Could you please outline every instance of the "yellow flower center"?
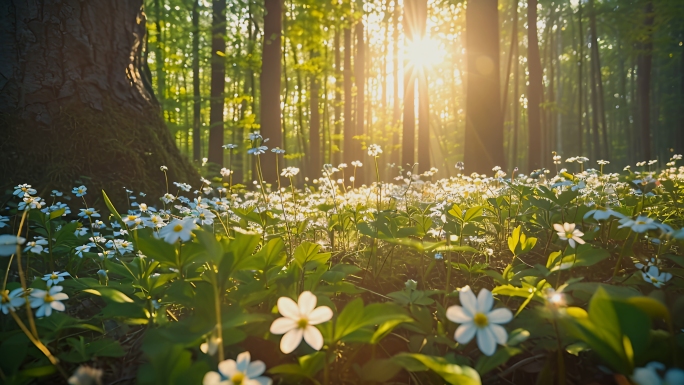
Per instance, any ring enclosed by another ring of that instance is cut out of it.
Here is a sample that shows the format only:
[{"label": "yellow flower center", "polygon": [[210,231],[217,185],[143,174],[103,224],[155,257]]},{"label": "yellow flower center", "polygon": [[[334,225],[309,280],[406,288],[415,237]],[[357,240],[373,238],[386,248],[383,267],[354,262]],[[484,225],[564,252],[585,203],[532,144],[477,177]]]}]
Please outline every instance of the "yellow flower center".
[{"label": "yellow flower center", "polygon": [[133,215],[129,215],[128,218],[129,221],[134,221],[136,218],[137,217]]},{"label": "yellow flower center", "polygon": [[183,230],[183,226],[180,224],[178,224],[173,228],[174,232],[179,232]]},{"label": "yellow flower center", "polygon": [[8,297],[9,290],[5,290],[1,292],[0,291],[1,302],[4,303],[8,303],[10,302],[9,295]]},{"label": "yellow flower center", "polygon": [[44,302],[46,303],[50,303],[50,302],[54,301],[54,298],[48,294],[46,294],[44,298]]},{"label": "yellow flower center", "polygon": [[301,318],[298,322],[297,324],[298,328],[304,329],[305,328],[308,326],[308,320],[305,318]]},{"label": "yellow flower center", "polygon": [[573,238],[573,233],[571,232],[566,232],[565,237],[569,239]]},{"label": "yellow flower center", "polygon": [[234,385],[241,385],[244,380],[245,376],[243,373],[239,372],[232,376],[231,381]]},{"label": "yellow flower center", "polygon": [[654,284],[659,282],[657,278],[653,277],[650,277],[651,282]]},{"label": "yellow flower center", "polygon": [[644,221],[637,221],[636,224],[639,225],[643,225],[647,223]]},{"label": "yellow flower center", "polygon": [[488,323],[488,318],[485,314],[481,313],[476,313],[473,319],[475,324],[477,327],[482,328],[488,326],[489,322]]},{"label": "yellow flower center", "polygon": [[60,278],[55,274],[51,274],[50,279],[54,280]]}]

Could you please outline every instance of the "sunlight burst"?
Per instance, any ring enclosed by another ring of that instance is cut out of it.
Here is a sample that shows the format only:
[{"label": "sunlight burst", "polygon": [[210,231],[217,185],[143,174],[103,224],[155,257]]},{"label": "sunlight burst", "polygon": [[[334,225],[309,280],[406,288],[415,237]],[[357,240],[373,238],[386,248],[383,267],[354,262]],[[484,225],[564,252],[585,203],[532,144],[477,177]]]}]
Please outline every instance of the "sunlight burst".
[{"label": "sunlight burst", "polygon": [[437,41],[429,38],[423,38],[421,39],[417,39],[408,43],[406,47],[406,56],[410,64],[416,68],[421,69],[429,68],[440,63],[444,60],[444,52],[440,50]]}]

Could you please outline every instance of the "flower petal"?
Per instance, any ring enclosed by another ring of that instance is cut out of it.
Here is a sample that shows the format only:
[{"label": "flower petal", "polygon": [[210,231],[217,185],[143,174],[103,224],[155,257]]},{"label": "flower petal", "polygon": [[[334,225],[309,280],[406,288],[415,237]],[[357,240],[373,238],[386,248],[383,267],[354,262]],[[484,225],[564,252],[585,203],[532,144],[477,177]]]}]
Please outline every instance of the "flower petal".
[{"label": "flower petal", "polygon": [[318,351],[323,347],[324,342],[323,337],[320,331],[314,326],[308,325],[304,330],[304,339],[307,343],[310,346],[314,349]]},{"label": "flower petal", "polygon": [[490,356],[495,352],[496,348],[496,341],[494,336],[491,330],[487,327],[488,328],[481,328],[477,330],[477,343],[478,347],[483,354]]},{"label": "flower petal", "polygon": [[300,295],[298,299],[298,304],[299,310],[301,315],[309,315],[313,311],[316,306],[317,302],[317,298],[312,292],[308,291],[303,291]]},{"label": "flower petal", "polygon": [[55,300],[60,301],[66,300],[69,298],[67,294],[63,293],[57,293],[53,295],[52,294],[52,298]]},{"label": "flower petal", "polygon": [[203,385],[219,385],[221,381],[221,375],[218,373],[213,371],[209,371],[211,372],[206,373],[203,379]]},{"label": "flower petal", "polygon": [[282,338],[280,344],[280,349],[284,354],[288,354],[294,351],[298,347],[301,342],[303,335],[303,330],[300,328],[296,328],[287,332]]},{"label": "flower petal", "polygon": [[507,341],[508,338],[506,330],[501,326],[497,324],[490,324],[489,327],[494,337],[496,342],[501,345],[505,345]]},{"label": "flower petal", "polygon": [[227,359],[219,363],[218,366],[219,371],[224,377],[231,378],[237,371],[237,365],[236,361],[231,359]]},{"label": "flower petal", "polygon": [[333,316],[333,312],[329,307],[325,306],[321,306],[316,308],[310,313],[308,317],[308,321],[310,325],[316,325],[325,322],[329,321]]},{"label": "flower petal", "polygon": [[266,368],[265,364],[262,361],[258,360],[250,363],[246,372],[247,377],[252,378],[258,377],[259,376],[265,372]]},{"label": "flower petal", "polygon": [[471,341],[475,335],[477,330],[478,330],[476,326],[471,322],[460,325],[454,335],[455,340],[461,344],[465,344]]},{"label": "flower petal", "polygon": [[247,385],[272,385],[273,382],[270,378],[263,376],[255,378],[249,380],[249,382],[245,384]]},{"label": "flower petal", "polygon": [[236,359],[236,369],[242,373],[246,373],[250,364],[251,359],[250,352],[246,351],[239,354]]},{"label": "flower petal", "polygon": [[564,225],[558,224],[554,224],[553,226],[554,230],[560,233],[564,232],[565,230],[563,226]]},{"label": "flower petal", "polygon": [[273,334],[280,335],[285,333],[297,327],[297,321],[290,318],[282,317],[275,320],[272,324],[269,331]]},{"label": "flower petal", "polygon": [[56,310],[59,311],[63,311],[65,310],[65,306],[62,302],[56,301],[52,301],[50,304],[51,308]]},{"label": "flower petal", "polygon": [[477,311],[477,300],[472,290],[469,286],[467,286],[460,290],[459,299],[463,308],[469,313],[474,315]]},{"label": "flower petal", "polygon": [[287,297],[280,297],[277,302],[277,306],[280,313],[285,317],[293,319],[299,319],[300,317],[299,307],[297,305],[291,298]]},{"label": "flower petal", "polygon": [[447,308],[446,312],[446,316],[450,321],[461,324],[464,323],[473,321],[473,315],[468,314],[464,308],[460,306],[454,305]]},{"label": "flower petal", "polygon": [[482,288],[478,294],[477,301],[477,311],[485,314],[489,312],[493,305],[493,297],[491,293],[488,289]]},{"label": "flower petal", "polygon": [[499,308],[493,310],[487,314],[488,319],[490,323],[498,324],[502,324],[510,322],[512,320],[513,316],[512,312],[507,308],[503,307]]}]

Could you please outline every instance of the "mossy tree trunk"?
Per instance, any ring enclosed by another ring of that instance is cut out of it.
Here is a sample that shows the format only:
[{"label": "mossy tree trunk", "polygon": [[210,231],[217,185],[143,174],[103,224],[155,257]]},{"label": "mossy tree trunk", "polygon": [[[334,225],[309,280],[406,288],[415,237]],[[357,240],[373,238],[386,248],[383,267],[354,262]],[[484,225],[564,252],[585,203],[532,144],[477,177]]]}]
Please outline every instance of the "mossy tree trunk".
[{"label": "mossy tree trunk", "polygon": [[67,190],[76,183],[84,183],[94,192],[102,188],[107,189],[111,196],[124,198],[123,187],[156,195],[165,192],[164,174],[159,169],[162,164],[168,166],[171,180],[196,182],[198,177],[191,165],[182,157],[163,121],[159,105],[152,92],[143,52],[146,31],[142,0],[110,1],[53,0],[41,2],[10,0],[0,5],[0,135],[0,188],[21,183],[32,183],[45,197],[51,188]]}]

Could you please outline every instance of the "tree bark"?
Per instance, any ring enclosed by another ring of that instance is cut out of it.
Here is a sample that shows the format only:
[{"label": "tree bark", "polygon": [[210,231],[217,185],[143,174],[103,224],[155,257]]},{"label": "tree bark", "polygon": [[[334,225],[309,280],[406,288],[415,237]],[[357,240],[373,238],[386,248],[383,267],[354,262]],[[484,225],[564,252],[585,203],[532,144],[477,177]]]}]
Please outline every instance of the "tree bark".
[{"label": "tree bark", "polygon": [[[410,169],[415,162],[415,87],[416,72],[414,66],[409,62],[410,58],[405,58],[404,63],[404,87],[403,110],[402,139],[402,166],[406,168]],[[407,45],[418,36],[417,20],[417,0],[404,0],[404,6],[403,27],[404,31],[405,41]]]},{"label": "tree bark", "polygon": [[392,68],[393,90],[393,99],[392,106],[393,110],[392,115],[392,142],[391,163],[399,164],[401,163],[399,147],[400,145],[400,139],[399,130],[397,126],[401,116],[401,111],[399,93],[399,28],[400,8],[397,0],[394,0],[392,21],[393,25],[393,49]]},{"label": "tree bark", "polygon": [[[355,136],[360,136],[365,134],[365,115],[364,111],[365,107],[365,55],[364,26],[363,21],[359,20],[355,26],[356,40],[356,54],[354,60],[355,79],[356,91],[356,110],[355,121],[356,125],[355,132]],[[354,140],[352,153],[355,160],[361,160],[365,157],[361,150],[361,144],[359,140]],[[358,182],[362,184],[365,180],[365,172],[357,173]]]},{"label": "tree bark", "polygon": [[650,97],[651,81],[652,59],[653,43],[652,38],[654,19],[653,1],[649,0],[646,4],[644,10],[645,19],[644,24],[646,31],[645,41],[641,44],[637,70],[637,87],[639,106],[640,123],[641,159],[646,160],[651,160],[651,141],[650,118]]},{"label": "tree bark", "polygon": [[193,1],[192,12],[192,23],[193,27],[192,34],[192,60],[193,82],[193,159],[196,162],[200,161],[201,157],[201,136],[200,132],[201,128],[201,104],[200,75],[199,54],[200,56],[199,43],[199,4],[197,1]]},{"label": "tree bark", "polygon": [[57,2],[6,1],[0,8],[0,30],[4,38],[0,44],[0,128],[3,138],[0,142],[0,188],[30,182],[45,196],[52,187],[67,192],[81,176],[97,200],[99,189],[106,189],[112,198],[121,202],[125,201],[124,187],[154,195],[165,192],[164,174],[159,171],[160,165],[168,166],[170,179],[190,182],[198,179],[194,169],[183,159],[162,119],[159,106],[151,92],[150,78],[146,76],[143,48],[146,32],[142,1],[111,2],[102,0],[86,2],[72,0]]},{"label": "tree bark", "polygon": [[[309,166],[306,168],[310,178],[314,178],[318,176],[318,172],[322,168],[321,159],[320,119],[319,104],[319,83],[317,73],[310,74],[310,91],[309,104],[310,113],[309,136]],[[317,52],[314,51],[310,53],[312,61],[315,61],[318,56]]]},{"label": "tree bark", "polygon": [[528,36],[528,67],[529,75],[527,121],[528,119],[528,172],[541,168],[542,146],[541,105],[543,96],[542,71],[537,32],[537,0],[528,0],[527,14]]},{"label": "tree bark", "polygon": [[222,167],[223,167],[224,121],[225,94],[225,71],[226,31],[226,0],[214,0],[212,4],[212,18],[211,75],[210,127],[208,149],[208,161]]},{"label": "tree bark", "polygon": [[596,85],[596,102],[597,112],[599,116],[599,121],[601,129],[602,145],[602,156],[606,159],[610,159],[610,147],[608,142],[608,138],[605,106],[600,56],[598,42],[598,36],[596,18],[596,12],[597,12],[594,0],[590,0],[589,2],[591,9],[590,27],[592,38],[592,66],[594,73],[594,81]]},{"label": "tree bark", "polygon": [[[430,170],[431,165],[430,158],[430,124],[429,117],[430,113],[429,102],[428,77],[428,68],[419,68],[417,77],[419,98],[418,118],[418,171],[423,172]],[[416,0],[416,6],[418,26],[418,31],[420,39],[425,38],[426,34],[427,12],[428,14],[427,0]]]},{"label": "tree bark", "polygon": [[[283,136],[281,122],[281,102],[280,98],[282,66],[281,62],[282,10],[281,0],[265,0],[264,31],[264,38],[260,79],[261,111],[260,116],[262,137],[270,139],[269,147],[283,147]],[[268,151],[261,157],[261,164],[266,166],[262,168],[264,180],[270,183],[277,181],[278,171],[274,168],[276,154]]]},{"label": "tree bark", "polygon": [[331,154],[331,161],[336,165],[342,161],[341,156],[342,145],[341,141],[342,131],[342,91],[341,84],[343,81],[341,67],[340,36],[340,27],[339,24],[336,28],[334,38],[334,55],[335,77],[335,91],[334,114],[334,128],[332,137]]},{"label": "tree bark", "polygon": [[346,25],[343,32],[344,48],[344,66],[343,70],[344,102],[344,139],[343,158],[344,162],[350,165],[352,161],[356,160],[353,153],[353,137],[355,134],[355,128],[352,116],[352,110],[353,106],[352,97],[352,71],[351,64],[352,42],[351,29]]},{"label": "tree bark", "polygon": [[467,89],[465,143],[464,160],[467,172],[491,173],[491,169],[495,166],[505,167],[505,162],[503,148],[503,123],[501,118],[500,97],[500,74],[498,17],[497,0],[470,0],[467,5],[466,14]]}]

